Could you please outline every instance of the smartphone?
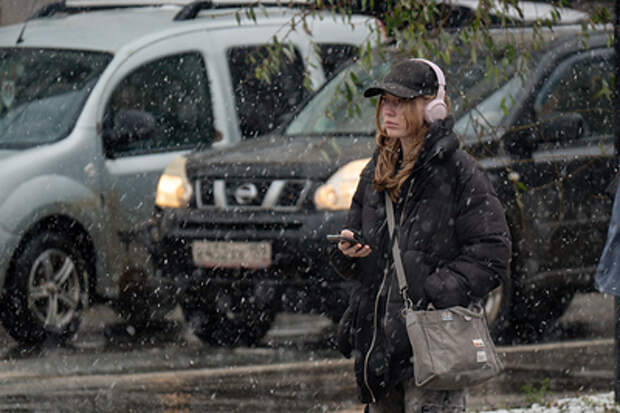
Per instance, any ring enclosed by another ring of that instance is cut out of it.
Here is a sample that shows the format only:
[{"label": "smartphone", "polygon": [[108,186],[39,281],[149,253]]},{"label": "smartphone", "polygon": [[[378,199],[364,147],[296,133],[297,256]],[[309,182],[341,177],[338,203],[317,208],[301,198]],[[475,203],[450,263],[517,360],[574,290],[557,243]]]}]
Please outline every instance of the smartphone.
[{"label": "smartphone", "polygon": [[342,241],[348,242],[352,244],[356,244],[361,243],[360,241],[354,238],[350,237],[343,236],[339,234],[329,234],[331,235],[327,235],[327,240],[330,242],[336,243]]}]

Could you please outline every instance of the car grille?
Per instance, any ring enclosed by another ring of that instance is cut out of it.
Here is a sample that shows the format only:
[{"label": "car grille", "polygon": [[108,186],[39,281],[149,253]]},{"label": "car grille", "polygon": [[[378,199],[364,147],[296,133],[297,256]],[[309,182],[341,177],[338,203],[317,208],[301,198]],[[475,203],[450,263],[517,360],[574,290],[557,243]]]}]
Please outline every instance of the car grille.
[{"label": "car grille", "polygon": [[195,181],[196,204],[198,208],[236,209],[249,209],[294,211],[299,210],[310,189],[311,181],[307,180],[262,180],[258,179],[236,180],[215,180],[204,179]]}]

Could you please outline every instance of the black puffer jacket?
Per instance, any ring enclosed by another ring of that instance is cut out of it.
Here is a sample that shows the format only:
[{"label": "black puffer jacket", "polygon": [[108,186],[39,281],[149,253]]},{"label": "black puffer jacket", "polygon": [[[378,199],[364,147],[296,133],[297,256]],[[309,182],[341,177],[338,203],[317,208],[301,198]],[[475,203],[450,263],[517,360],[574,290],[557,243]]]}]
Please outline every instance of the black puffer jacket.
[{"label": "black puffer jacket", "polygon": [[[410,296],[414,303],[431,303],[439,309],[457,305],[467,306],[471,301],[481,299],[500,283],[508,268],[511,246],[510,237],[503,209],[486,174],[472,157],[458,148],[458,141],[452,130],[454,120],[450,117],[431,125],[415,167],[403,187],[399,201],[395,206],[399,240]],[[379,193],[372,186],[377,153],[363,172],[348,215],[347,228],[360,231],[372,251],[368,257],[357,259],[348,258],[335,249],[330,252],[330,263],[345,278],[359,280],[359,286],[351,297],[352,343],[360,400],[367,403],[379,400],[393,385],[413,376],[412,355],[401,313],[403,302],[392,263],[383,192]]]}]

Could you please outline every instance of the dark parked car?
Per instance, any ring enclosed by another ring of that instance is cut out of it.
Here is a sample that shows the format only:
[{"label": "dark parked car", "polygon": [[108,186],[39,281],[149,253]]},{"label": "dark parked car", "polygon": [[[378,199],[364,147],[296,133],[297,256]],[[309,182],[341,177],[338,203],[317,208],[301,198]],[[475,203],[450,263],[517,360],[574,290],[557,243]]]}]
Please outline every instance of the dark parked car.
[{"label": "dark parked car", "polygon": [[[360,92],[389,69],[390,61],[377,60],[370,70],[361,61],[337,75],[279,133],[249,142],[230,151],[192,153],[173,162],[162,177],[158,191],[159,207],[157,226],[153,231],[156,264],[163,274],[174,278],[182,290],[182,306],[197,335],[211,343],[254,344],[268,329],[277,310],[318,311],[338,320],[345,306],[349,286],[328,267],[326,234],[340,232],[360,172],[374,149],[374,102],[362,98]],[[512,272],[487,300],[487,310],[495,336],[502,342],[535,337],[564,312],[575,292],[592,290],[592,275],[603,246],[612,203],[604,191],[617,171],[612,132],[612,104],[609,92],[613,63],[613,51],[608,33],[591,34],[587,37],[574,36],[551,44],[547,52],[532,56],[529,72],[516,71],[516,64],[488,66],[483,55],[473,67],[469,56],[451,56],[451,64],[445,65],[456,130],[464,147],[486,168],[505,206],[513,238]],[[492,64],[501,61],[502,56],[490,56]],[[191,195],[179,200],[178,193]]]}]

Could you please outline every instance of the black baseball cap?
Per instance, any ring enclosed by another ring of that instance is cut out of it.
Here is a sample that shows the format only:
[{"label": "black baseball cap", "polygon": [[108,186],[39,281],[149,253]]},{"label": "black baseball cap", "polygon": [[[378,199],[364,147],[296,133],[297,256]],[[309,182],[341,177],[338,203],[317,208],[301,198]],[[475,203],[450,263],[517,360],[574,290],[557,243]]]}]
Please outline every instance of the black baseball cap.
[{"label": "black baseball cap", "polygon": [[411,99],[420,96],[432,96],[436,95],[438,87],[438,81],[436,75],[431,67],[422,61],[409,59],[394,64],[389,73],[385,76],[383,80],[364,91],[364,97],[370,97],[379,95],[385,92],[400,98]]}]

